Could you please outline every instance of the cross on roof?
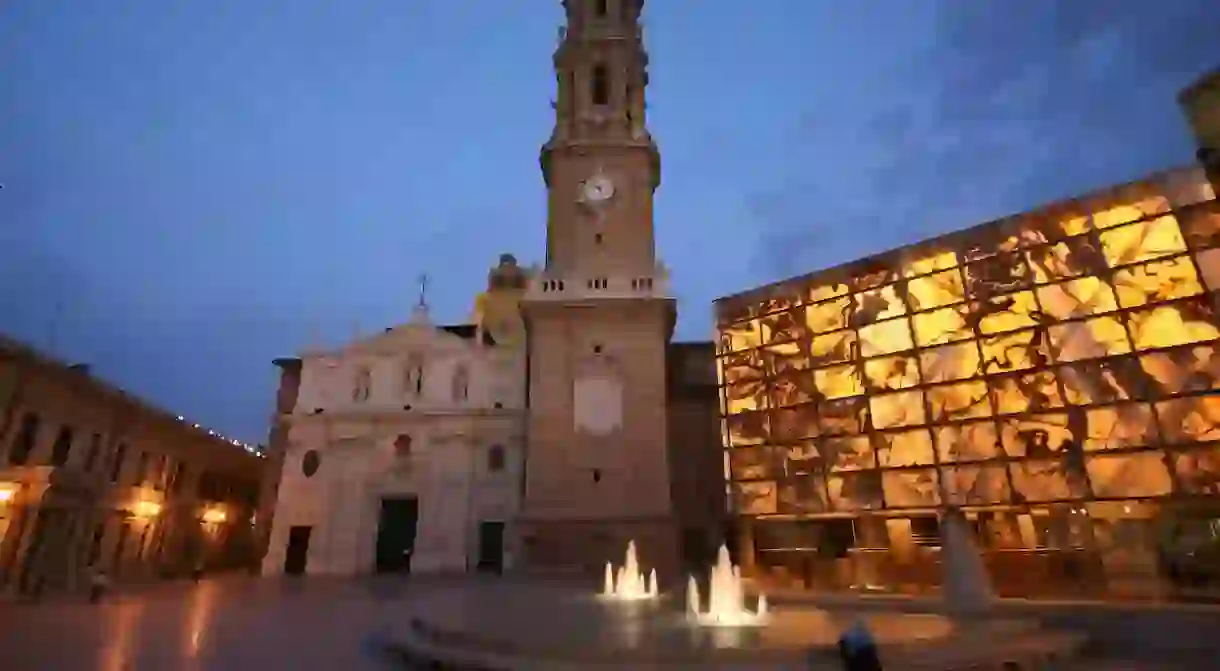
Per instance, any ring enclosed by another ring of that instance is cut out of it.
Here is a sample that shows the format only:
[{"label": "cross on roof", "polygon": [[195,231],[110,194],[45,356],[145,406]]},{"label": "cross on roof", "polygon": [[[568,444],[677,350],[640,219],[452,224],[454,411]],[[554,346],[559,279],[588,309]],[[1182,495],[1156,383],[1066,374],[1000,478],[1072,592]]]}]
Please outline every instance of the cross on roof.
[{"label": "cross on roof", "polygon": [[428,275],[425,273],[418,276],[419,288],[418,307],[423,308],[427,307],[426,298],[426,293],[428,285]]}]

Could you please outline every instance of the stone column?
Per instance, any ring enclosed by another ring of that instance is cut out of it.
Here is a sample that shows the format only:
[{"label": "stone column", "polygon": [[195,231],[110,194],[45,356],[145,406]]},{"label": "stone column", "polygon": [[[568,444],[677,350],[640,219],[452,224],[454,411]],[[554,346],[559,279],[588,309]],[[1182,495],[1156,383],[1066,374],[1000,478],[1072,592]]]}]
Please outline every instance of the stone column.
[{"label": "stone column", "polygon": [[994,594],[990,579],[969,525],[963,513],[958,508],[946,508],[942,514],[940,523],[941,547],[941,561],[944,601],[951,616],[966,617],[983,613],[991,609],[994,601]]}]

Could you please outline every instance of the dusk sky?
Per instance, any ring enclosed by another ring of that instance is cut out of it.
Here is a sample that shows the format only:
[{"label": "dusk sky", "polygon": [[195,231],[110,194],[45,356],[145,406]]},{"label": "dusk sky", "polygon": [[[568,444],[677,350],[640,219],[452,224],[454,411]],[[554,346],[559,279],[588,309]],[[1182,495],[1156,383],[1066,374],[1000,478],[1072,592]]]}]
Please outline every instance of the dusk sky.
[{"label": "dusk sky", "polygon": [[[0,6],[0,330],[63,358],[90,363],[96,373],[175,412],[247,442],[264,442],[277,374],[270,360],[318,343],[334,344],[408,319],[420,272],[432,277],[428,298],[436,321],[463,322],[500,251],[532,264],[543,257],[545,195],[536,156],[553,123],[551,58],[563,12],[559,0],[28,0]],[[711,299],[1191,161],[1194,149],[1175,100],[1176,91],[1220,63],[1220,6],[1213,0],[875,0],[648,0],[645,12],[650,66],[649,125],[661,148],[664,174],[655,209],[660,254],[671,268],[680,304],[679,339],[711,337]]]}]

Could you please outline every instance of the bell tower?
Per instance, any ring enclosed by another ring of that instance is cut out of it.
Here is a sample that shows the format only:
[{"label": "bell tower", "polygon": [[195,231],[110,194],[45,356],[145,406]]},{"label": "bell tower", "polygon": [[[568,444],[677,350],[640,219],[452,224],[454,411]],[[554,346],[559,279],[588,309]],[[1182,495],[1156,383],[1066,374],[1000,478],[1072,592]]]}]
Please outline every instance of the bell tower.
[{"label": "bell tower", "polygon": [[640,16],[643,0],[564,0],[568,26],[560,29],[559,43],[553,59],[558,88],[553,135],[542,148],[540,162],[549,192],[546,269],[566,273],[581,271],[596,279],[610,274],[646,277],[657,269],[652,224],[652,199],[660,177],[659,153],[646,127],[645,88],[648,82]]},{"label": "bell tower", "polygon": [[566,17],[553,60],[558,83],[553,133],[541,150],[540,164],[548,193],[546,266],[531,279],[522,307],[530,350],[528,444],[522,514],[518,521],[524,564],[536,568],[584,569],[598,576],[607,560],[621,556],[628,540],[635,540],[643,562],[672,577],[677,565],[677,525],[673,516],[666,434],[666,353],[676,315],[665,272],[656,255],[653,222],[653,195],[660,182],[660,154],[646,126],[647,59],[640,20],[644,0],[563,0]]}]

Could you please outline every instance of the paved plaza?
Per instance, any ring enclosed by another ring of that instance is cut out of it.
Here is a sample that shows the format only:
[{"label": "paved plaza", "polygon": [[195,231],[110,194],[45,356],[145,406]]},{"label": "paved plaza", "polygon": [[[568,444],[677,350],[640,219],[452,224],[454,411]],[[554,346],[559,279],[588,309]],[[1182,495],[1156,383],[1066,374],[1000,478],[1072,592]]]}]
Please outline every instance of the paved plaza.
[{"label": "paved plaza", "polygon": [[[126,671],[322,669],[349,671],[379,671],[395,668],[368,645],[378,633],[399,629],[415,593],[425,589],[445,588],[445,581],[412,582],[396,579],[290,581],[235,577],[192,583],[165,584],[117,595],[98,606],[62,598],[36,604],[0,602],[0,669],[7,671]],[[1081,671],[1192,671],[1181,664],[1100,660],[1075,664],[1072,668]]]}]

